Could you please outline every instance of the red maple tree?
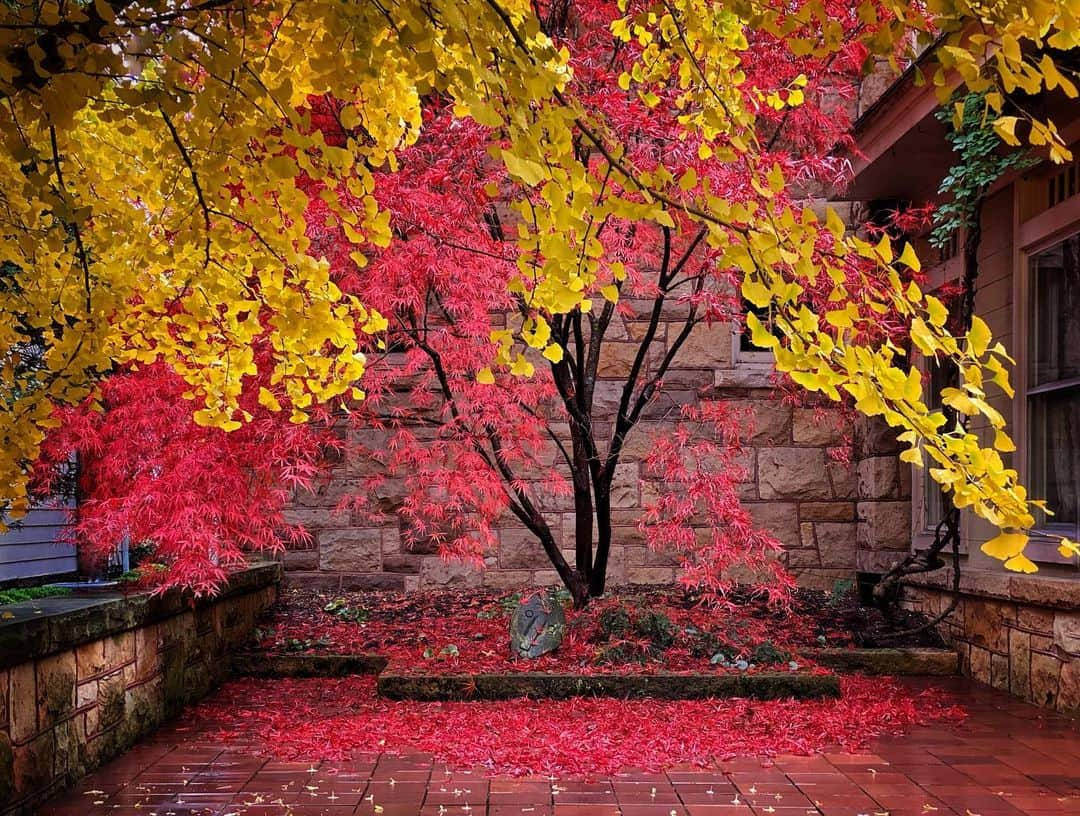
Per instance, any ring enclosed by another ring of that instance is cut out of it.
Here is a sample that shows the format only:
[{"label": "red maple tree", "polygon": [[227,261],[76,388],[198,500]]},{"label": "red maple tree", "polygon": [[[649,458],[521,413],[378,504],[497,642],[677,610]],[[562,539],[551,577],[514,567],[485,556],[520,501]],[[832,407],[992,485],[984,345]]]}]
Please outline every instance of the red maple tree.
[{"label": "red maple tree", "polygon": [[142,571],[145,581],[162,590],[175,586],[191,590],[197,595],[215,593],[232,569],[245,563],[247,551],[279,551],[285,544],[305,541],[309,536],[303,528],[286,523],[285,511],[295,490],[311,486],[335,441],[326,411],[317,411],[309,424],[290,424],[287,412],[272,412],[257,403],[258,381],[248,382],[240,403],[251,418],[233,432],[195,424],[183,379],[161,363],[119,372],[104,380],[98,400],[57,410],[58,427],[47,439],[37,471],[36,488],[45,496],[72,489],[59,483],[74,461],[79,503],[73,523],[64,533],[79,546],[82,560],[98,570],[112,557],[121,541],[150,548],[150,561],[164,569]]},{"label": "red maple tree", "polygon": [[[367,499],[380,480],[398,480],[408,538],[435,540],[445,555],[481,563],[509,514],[534,535],[579,607],[604,592],[613,537],[610,493],[627,441],[664,392],[665,376],[697,326],[741,321],[737,272],[720,267],[699,226],[672,208],[670,225],[633,223],[614,217],[587,226],[603,263],[589,310],[546,316],[561,359],[519,358],[513,372],[485,377],[503,344],[537,328],[525,283],[531,259],[518,248],[518,222],[545,191],[522,189],[491,156],[502,136],[473,121],[454,118],[444,99],[428,99],[421,139],[398,156],[398,168],[377,174],[376,196],[390,214],[394,241],[360,269],[311,179],[296,179],[313,201],[307,220],[312,254],[328,258],[337,285],[388,317],[391,327],[371,348],[363,402],[347,406],[348,423],[362,432],[352,455],[370,459],[375,470],[348,503],[353,510],[379,514]],[[46,446],[46,462],[62,461],[71,449],[81,453],[84,495],[75,534],[93,551],[105,553],[123,536],[154,542],[160,559],[172,565],[168,582],[208,590],[247,549],[279,548],[284,537],[306,535],[285,523],[283,512],[291,490],[311,484],[327,434],[324,425],[298,426],[258,405],[255,395],[267,383],[247,382],[245,409],[253,418],[231,434],[195,426],[179,380],[158,366],[117,373],[104,386],[102,414],[87,406],[61,413],[61,427]],[[679,124],[676,86],[652,107],[618,83],[636,56],[634,44],[615,46],[609,30],[619,6],[607,0],[556,0],[538,6],[545,31],[570,52],[575,94],[626,147],[627,159],[643,172],[665,167],[674,174],[665,192],[677,202],[705,186],[733,201],[776,206],[835,181],[844,169],[831,150],[844,141],[848,122],[844,107],[867,54],[854,35],[862,25],[848,3],[828,4],[853,35],[829,60],[793,57],[783,42],[763,31],[752,31],[741,92],[759,109],[764,158],[777,163],[798,186],[768,203],[758,196],[741,161],[720,161]],[[766,531],[756,530],[738,500],[738,418],[722,405],[706,402],[683,410],[682,423],[656,444],[645,466],[670,489],[641,518],[650,546],[676,549],[684,556],[687,577],[720,596],[730,587],[736,566],[749,567],[776,594],[791,583],[774,558],[780,546]],[[598,367],[621,319],[641,327],[628,372],[611,400],[596,393]],[[330,143],[343,141],[336,100],[312,99],[311,120]],[[562,502],[572,503],[575,520],[567,558],[549,513]],[[591,172],[606,175],[608,164],[581,139],[577,159]],[[688,525],[694,516],[705,516],[711,533],[702,539]],[[804,104],[769,106],[773,92],[790,101],[797,91]]]},{"label": "red maple tree", "polygon": [[[500,146],[500,135],[472,122],[456,120],[438,100],[430,100],[422,140],[400,156],[401,168],[378,176],[376,195],[390,213],[396,241],[366,268],[357,269],[331,230],[311,236],[331,261],[343,290],[356,292],[390,319],[387,354],[375,353],[366,380],[367,399],[349,415],[363,443],[355,453],[377,465],[362,490],[349,502],[353,510],[379,512],[366,501],[381,480],[397,479],[407,538],[434,540],[445,554],[478,562],[495,544],[497,527],[510,515],[533,534],[579,607],[604,592],[613,539],[611,491],[627,441],[662,396],[666,378],[691,332],[703,324],[739,322],[743,310],[736,271],[721,267],[700,226],[673,209],[671,225],[633,223],[614,217],[585,226],[602,258],[602,271],[591,292],[592,309],[550,316],[551,339],[562,351],[552,359],[530,358],[489,382],[480,381],[515,324],[534,331],[528,286],[511,287],[533,260],[516,243],[519,221],[528,221],[532,197],[545,195],[513,184],[489,157]],[[657,442],[645,466],[669,489],[641,518],[649,545],[682,553],[686,578],[721,596],[732,584],[734,566],[748,567],[778,596],[791,582],[775,560],[780,544],[765,531],[756,530],[738,500],[738,418],[722,406],[709,402],[683,409],[683,423]],[[576,95],[627,148],[627,160],[646,173],[665,166],[674,176],[664,193],[680,202],[705,186],[731,200],[769,206],[751,186],[749,170],[739,162],[718,161],[678,122],[677,87],[652,108],[617,82],[636,57],[633,45],[613,49],[609,24],[620,14],[615,2],[587,1],[550,3],[541,16],[546,32],[570,52]],[[762,107],[761,138],[770,146],[766,156],[807,189],[834,182],[843,167],[831,151],[845,139],[845,105],[866,54],[854,44],[828,60],[794,59],[781,41],[757,31],[747,61],[746,102]],[[631,362],[615,399],[597,396],[598,370],[612,342],[627,346],[624,319],[639,327]],[[607,161],[582,139],[576,147],[581,164],[615,187]],[[564,543],[551,514],[564,501],[572,503],[575,525]],[[774,91],[790,95],[797,88],[806,103],[776,110],[765,102]],[[314,110],[316,121],[334,138],[334,105],[324,100]],[[860,25],[851,9],[837,2],[834,12],[854,30]],[[704,516],[710,535],[696,535],[689,521]]]}]

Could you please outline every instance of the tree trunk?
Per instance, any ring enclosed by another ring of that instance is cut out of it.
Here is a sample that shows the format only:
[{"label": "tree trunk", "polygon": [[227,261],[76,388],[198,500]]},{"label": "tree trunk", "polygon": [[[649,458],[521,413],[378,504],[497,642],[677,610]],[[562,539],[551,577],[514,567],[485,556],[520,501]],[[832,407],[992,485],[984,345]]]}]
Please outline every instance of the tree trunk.
[{"label": "tree trunk", "polygon": [[589,592],[592,597],[598,597],[604,594],[606,582],[606,576],[609,560],[612,534],[611,525],[610,490],[610,483],[597,487],[596,494],[597,546],[589,582]]},{"label": "tree trunk", "polygon": [[[581,431],[573,434],[573,459],[572,482],[574,493],[575,527],[575,561],[576,571],[586,586],[590,583],[593,566],[592,538],[593,534],[593,500],[588,468],[588,457],[579,435]],[[575,428],[575,423],[571,419],[571,425]]]},{"label": "tree trunk", "polygon": [[580,610],[586,608],[590,599],[589,585],[587,581],[583,578],[578,570],[574,570],[570,581],[564,580],[564,584],[571,595],[573,602],[573,609]]}]

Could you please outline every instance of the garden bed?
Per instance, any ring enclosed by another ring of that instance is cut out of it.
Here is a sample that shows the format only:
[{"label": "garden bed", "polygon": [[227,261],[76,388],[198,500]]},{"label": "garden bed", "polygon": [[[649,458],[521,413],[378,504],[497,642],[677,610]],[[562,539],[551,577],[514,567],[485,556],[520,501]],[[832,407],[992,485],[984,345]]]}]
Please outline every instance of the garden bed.
[{"label": "garden bed", "polygon": [[814,666],[875,674],[950,674],[956,671],[956,657],[932,630],[905,638],[892,637],[898,631],[917,627],[923,619],[907,613],[890,625],[877,610],[861,607],[851,593],[830,594],[799,589],[788,609],[774,609],[748,593],[734,596],[729,606],[707,606],[680,588],[628,588],[611,597],[596,600],[583,612],[566,608],[565,636],[558,650],[529,660],[512,655],[509,646],[510,617],[523,594],[476,590],[414,594],[372,592],[330,595],[297,589],[283,590],[281,602],[261,621],[257,639],[260,656],[244,656],[238,662],[239,673],[263,676],[299,676],[379,673],[379,659],[389,662],[391,675],[442,678],[453,687],[468,685],[469,677],[521,675],[627,676],[667,675],[744,677],[764,673],[802,678]]}]

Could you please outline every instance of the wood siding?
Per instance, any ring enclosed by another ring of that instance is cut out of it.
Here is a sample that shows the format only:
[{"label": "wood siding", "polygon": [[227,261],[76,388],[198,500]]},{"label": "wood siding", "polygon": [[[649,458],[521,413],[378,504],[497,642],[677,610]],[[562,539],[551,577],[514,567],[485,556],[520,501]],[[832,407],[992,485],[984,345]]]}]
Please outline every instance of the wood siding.
[{"label": "wood siding", "polygon": [[69,507],[43,507],[31,509],[19,523],[0,536],[0,584],[8,581],[76,572],[77,568],[75,546],[62,542],[62,533],[68,521]]}]

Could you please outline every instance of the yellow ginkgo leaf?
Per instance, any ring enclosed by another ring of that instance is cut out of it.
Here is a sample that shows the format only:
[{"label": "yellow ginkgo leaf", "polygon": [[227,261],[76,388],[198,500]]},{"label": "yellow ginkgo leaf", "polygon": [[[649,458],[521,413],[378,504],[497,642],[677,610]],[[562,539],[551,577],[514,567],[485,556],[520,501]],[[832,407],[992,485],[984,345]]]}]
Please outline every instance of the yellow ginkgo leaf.
[{"label": "yellow ginkgo leaf", "polygon": [[1012,571],[1030,574],[1037,571],[1037,566],[1029,559],[1021,553],[1005,561],[1005,568]]},{"label": "yellow ginkgo leaf", "polygon": [[553,363],[558,363],[562,361],[564,354],[562,346],[556,344],[552,344],[543,349],[542,356],[544,357]]},{"label": "yellow ginkgo leaf", "polygon": [[[911,243],[906,243],[898,261],[913,271],[918,273],[921,269],[921,263]],[[910,298],[914,301],[917,298]]]},{"label": "yellow ginkgo leaf", "polygon": [[1003,452],[1014,452],[1016,449],[1016,445],[1008,434],[1001,430],[995,430],[994,449]]},{"label": "yellow ginkgo leaf", "polygon": [[981,548],[983,552],[992,557],[1002,560],[1014,558],[1022,553],[1029,539],[1025,533],[1002,533],[982,544]]}]

